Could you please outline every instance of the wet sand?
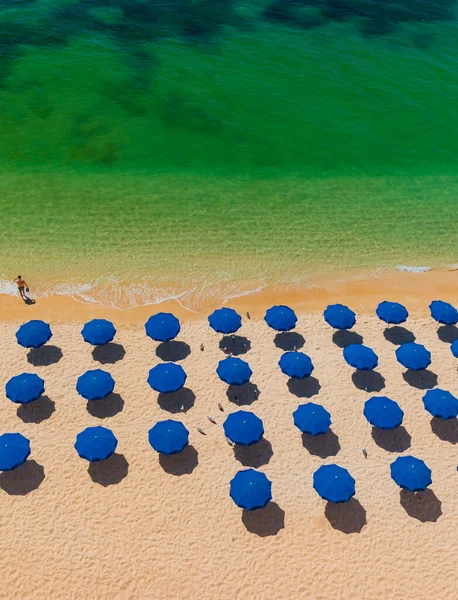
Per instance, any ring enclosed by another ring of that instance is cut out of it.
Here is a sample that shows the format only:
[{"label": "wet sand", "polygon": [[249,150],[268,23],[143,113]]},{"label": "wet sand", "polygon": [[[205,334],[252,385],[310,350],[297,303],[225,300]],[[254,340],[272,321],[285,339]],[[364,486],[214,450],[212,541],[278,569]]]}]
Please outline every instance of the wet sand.
[{"label": "wet sand", "polygon": [[[405,303],[408,309],[427,315],[431,299],[442,299],[458,304],[458,270],[437,270],[421,273],[390,271],[370,277],[353,273],[343,274],[338,278],[314,278],[308,285],[292,287],[286,286],[267,287],[258,292],[231,299],[225,303],[242,312],[248,311],[254,316],[263,316],[267,307],[276,304],[287,304],[299,312],[322,312],[327,304],[337,302],[348,304],[356,311],[373,312],[380,301],[388,299]],[[35,318],[64,323],[75,322],[79,323],[89,319],[103,317],[127,325],[143,324],[151,314],[160,311],[171,311],[182,320],[198,320],[206,316],[223,302],[222,298],[215,305],[215,298],[200,311],[192,310],[175,300],[124,309],[119,309],[88,302],[76,296],[56,295],[37,299],[35,305],[25,305],[18,297],[0,293],[0,312],[2,320],[17,322]]]}]

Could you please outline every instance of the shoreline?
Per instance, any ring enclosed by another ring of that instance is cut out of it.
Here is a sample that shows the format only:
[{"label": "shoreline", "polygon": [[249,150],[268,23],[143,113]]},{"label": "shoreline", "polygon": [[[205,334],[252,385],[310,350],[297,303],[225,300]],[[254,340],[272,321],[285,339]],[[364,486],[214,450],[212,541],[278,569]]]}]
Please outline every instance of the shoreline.
[{"label": "shoreline", "polygon": [[284,285],[269,286],[226,301],[222,298],[212,298],[205,307],[198,311],[185,307],[177,300],[166,300],[161,302],[126,308],[108,307],[98,303],[89,302],[76,296],[54,295],[37,299],[36,305],[24,305],[18,297],[7,294],[0,294],[0,309],[3,321],[20,322],[33,318],[46,320],[54,323],[65,322],[80,322],[93,318],[109,318],[116,323],[131,326],[142,325],[150,315],[160,311],[171,311],[183,321],[188,321],[204,319],[213,310],[224,304],[244,313],[248,311],[254,317],[262,317],[266,309],[273,304],[288,304],[299,314],[323,311],[327,304],[339,302],[347,304],[358,312],[374,312],[377,304],[384,299],[395,300],[405,304],[408,310],[421,314],[427,313],[429,303],[434,299],[442,299],[458,304],[458,270],[432,270],[425,272],[389,271],[374,275],[342,280],[335,277],[317,278],[304,285],[292,287]]}]

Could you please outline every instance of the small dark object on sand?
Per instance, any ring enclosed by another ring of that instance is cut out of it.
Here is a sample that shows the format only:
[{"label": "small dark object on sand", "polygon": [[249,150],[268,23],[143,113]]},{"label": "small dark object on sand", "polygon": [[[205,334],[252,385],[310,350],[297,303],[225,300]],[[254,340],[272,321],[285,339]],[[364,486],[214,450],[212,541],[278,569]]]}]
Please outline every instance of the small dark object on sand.
[{"label": "small dark object on sand", "polygon": [[218,403],[218,407],[221,412],[224,412],[224,409],[221,403]]},{"label": "small dark object on sand", "polygon": [[204,344],[201,344],[200,346],[200,350],[203,351],[204,351]]},{"label": "small dark object on sand", "polygon": [[248,319],[251,319],[250,313],[248,312],[246,312],[246,315]]}]

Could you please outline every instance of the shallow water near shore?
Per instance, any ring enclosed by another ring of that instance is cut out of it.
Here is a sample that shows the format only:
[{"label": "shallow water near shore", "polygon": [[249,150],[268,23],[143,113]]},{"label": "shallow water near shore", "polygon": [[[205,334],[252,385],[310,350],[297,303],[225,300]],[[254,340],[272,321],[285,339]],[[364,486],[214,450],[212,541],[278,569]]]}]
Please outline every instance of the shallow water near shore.
[{"label": "shallow water near shore", "polygon": [[0,30],[6,51],[0,83],[0,212],[1,292],[15,292],[8,282],[21,270],[36,294],[65,293],[123,308],[174,297],[197,309],[206,295],[228,298],[267,286],[304,284],[323,274],[371,273],[398,265],[434,268],[456,263],[458,122],[455,116],[458,84],[455,3],[451,0],[434,4],[401,0],[380,7],[368,0],[357,4],[323,2],[226,2],[197,2],[185,7],[175,3],[38,1],[25,3],[7,2],[0,16]]}]

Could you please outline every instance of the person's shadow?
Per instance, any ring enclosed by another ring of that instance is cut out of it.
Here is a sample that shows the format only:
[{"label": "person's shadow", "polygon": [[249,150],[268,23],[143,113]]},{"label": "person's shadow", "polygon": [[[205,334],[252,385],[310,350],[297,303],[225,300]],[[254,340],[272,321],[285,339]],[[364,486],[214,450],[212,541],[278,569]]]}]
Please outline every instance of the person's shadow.
[{"label": "person's shadow", "polygon": [[336,504],[328,501],[325,508],[325,515],[332,527],[346,534],[359,533],[367,523],[366,514],[366,510],[356,498],[351,498],[348,502]]},{"label": "person's shadow", "polygon": [[275,536],[285,527],[285,512],[277,503],[270,501],[264,508],[252,511],[242,510],[242,522],[248,531],[260,537]]},{"label": "person's shadow", "polygon": [[36,301],[34,299],[30,298],[26,297],[28,298],[24,298],[24,303],[29,306],[32,305],[36,304]]}]

